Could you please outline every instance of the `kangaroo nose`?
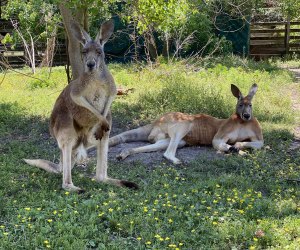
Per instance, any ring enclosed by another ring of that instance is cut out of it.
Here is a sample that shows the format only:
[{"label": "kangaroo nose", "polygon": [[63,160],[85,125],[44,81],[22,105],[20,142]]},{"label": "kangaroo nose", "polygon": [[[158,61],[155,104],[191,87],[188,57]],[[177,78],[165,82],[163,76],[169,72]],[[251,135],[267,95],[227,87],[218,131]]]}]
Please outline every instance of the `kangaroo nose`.
[{"label": "kangaroo nose", "polygon": [[94,61],[90,61],[87,63],[87,67],[91,70],[95,67],[95,62]]},{"label": "kangaroo nose", "polygon": [[250,114],[243,114],[243,115],[245,119],[249,119],[250,118]]}]

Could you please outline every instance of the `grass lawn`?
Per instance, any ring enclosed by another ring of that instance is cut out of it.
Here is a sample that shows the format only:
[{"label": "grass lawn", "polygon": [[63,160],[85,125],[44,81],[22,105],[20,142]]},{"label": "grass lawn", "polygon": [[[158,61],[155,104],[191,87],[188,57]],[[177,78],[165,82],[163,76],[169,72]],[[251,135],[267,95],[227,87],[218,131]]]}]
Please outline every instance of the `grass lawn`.
[{"label": "grass lawn", "polygon": [[[266,147],[259,151],[252,151],[246,157],[233,156],[209,158],[200,154],[196,160],[182,166],[174,166],[162,160],[160,165],[148,166],[138,162],[134,164],[109,162],[109,176],[135,181],[141,187],[137,192],[95,182],[88,177],[95,169],[94,159],[86,170],[75,168],[73,172],[73,182],[87,191],[83,194],[68,193],[61,189],[61,176],[50,174],[25,164],[21,158],[40,158],[57,161],[59,156],[55,141],[50,136],[48,130],[48,119],[55,100],[66,84],[64,67],[53,68],[50,77],[46,69],[40,70],[36,76],[42,81],[11,72],[0,74],[0,249],[175,249],[300,249],[300,205],[299,200],[300,154],[299,149],[294,151],[289,150],[298,113],[292,111],[291,91],[300,91],[289,72],[278,67],[278,63],[256,63],[235,58],[225,58],[191,66],[180,62],[169,65],[162,64],[152,68],[141,65],[130,65],[110,64],[110,69],[118,85],[135,90],[127,96],[118,97],[113,104],[113,121],[123,126],[124,130],[146,123],[166,111],[178,111],[190,113],[207,113],[224,119],[233,112],[236,101],[230,91],[230,83],[236,84],[245,95],[254,81],[260,87],[253,101],[254,114],[262,124]],[[23,69],[23,74],[30,71]]]}]

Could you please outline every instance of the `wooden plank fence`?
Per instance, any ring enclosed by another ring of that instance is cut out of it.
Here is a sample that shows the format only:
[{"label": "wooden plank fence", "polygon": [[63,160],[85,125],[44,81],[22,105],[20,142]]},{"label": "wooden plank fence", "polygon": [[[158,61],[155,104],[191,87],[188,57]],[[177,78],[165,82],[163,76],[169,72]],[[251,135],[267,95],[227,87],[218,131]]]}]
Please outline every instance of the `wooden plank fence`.
[{"label": "wooden plank fence", "polygon": [[287,21],[283,22],[257,22],[251,23],[250,32],[250,56],[256,59],[261,59],[268,58],[274,56],[283,56],[293,54],[300,54],[300,21],[295,21],[293,22]]},{"label": "wooden plank fence", "polygon": [[[12,49],[10,45],[4,45],[0,43],[0,60],[5,62],[11,66],[14,67],[22,67],[29,63],[26,59],[25,50],[23,46],[24,45],[18,44],[13,48]],[[53,66],[64,65],[68,64],[67,63],[67,49],[64,41],[59,41],[61,42],[56,42],[53,61]],[[46,48],[46,44],[42,43],[38,43],[40,44],[35,44],[35,62],[37,66],[40,64],[43,58],[44,52]]]},{"label": "wooden plank fence", "polygon": [[[9,44],[4,45],[0,41],[0,60],[8,64],[13,67],[22,67],[29,63],[27,59],[26,61],[26,57],[25,50],[23,44],[17,44],[13,47]],[[56,41],[54,52],[53,64],[54,66],[61,65],[65,65],[68,59],[67,52],[66,44],[65,40],[59,39],[61,40]],[[11,34],[13,30],[13,27],[10,20],[0,19],[0,40],[3,39],[6,34]],[[35,43],[35,53],[36,65],[39,65],[41,63],[46,47],[46,43]]]}]

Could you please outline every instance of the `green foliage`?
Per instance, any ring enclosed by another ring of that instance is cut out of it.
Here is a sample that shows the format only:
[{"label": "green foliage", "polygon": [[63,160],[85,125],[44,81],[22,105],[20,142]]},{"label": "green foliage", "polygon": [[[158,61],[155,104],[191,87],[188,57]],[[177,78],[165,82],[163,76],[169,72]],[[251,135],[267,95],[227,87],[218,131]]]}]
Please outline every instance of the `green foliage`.
[{"label": "green foliage", "polygon": [[[123,105],[126,111],[126,105],[129,105],[138,111],[137,115],[142,119],[152,119],[165,112],[178,111],[192,113],[207,113],[222,118],[228,117],[233,111],[235,106],[236,100],[232,95],[230,89],[230,84],[235,84],[240,87],[243,93],[248,93],[250,86],[255,82],[259,85],[259,90],[254,99],[254,110],[255,114],[262,122],[283,123],[290,123],[292,120],[292,114],[284,111],[289,110],[291,103],[289,99],[282,100],[282,93],[287,85],[291,83],[292,79],[289,73],[279,69],[274,65],[269,67],[269,72],[262,67],[269,64],[251,62],[251,60],[248,65],[234,57],[224,57],[223,61],[228,62],[228,66],[220,63],[221,59],[216,63],[217,59],[213,62],[203,62],[203,64],[210,63],[211,66],[206,70],[199,68],[195,72],[191,72],[190,69],[181,63],[161,65],[154,70],[146,67],[137,72],[129,73],[120,73],[119,68],[112,67],[112,72],[119,84],[135,89],[134,93],[127,98],[115,103],[117,110]],[[282,85],[282,92],[271,91]],[[132,116],[128,119],[138,118]],[[266,92],[271,94],[266,96]]]},{"label": "green foliage", "polygon": [[[52,2],[54,1],[48,0],[49,1],[39,0],[22,1],[16,0],[9,0],[7,4],[4,7],[4,18],[8,19],[8,20],[14,16],[18,17],[18,26],[22,33],[24,37],[28,39],[29,32],[34,38],[34,41],[46,41],[47,38],[51,37],[57,28],[58,23],[61,21],[60,16],[58,13],[57,5]],[[19,42],[20,40],[17,34],[13,34],[14,42]]]},{"label": "green foliage", "polygon": [[295,19],[298,20],[300,15],[299,12],[300,5],[300,1],[298,0],[280,0],[279,2],[278,0],[278,5],[281,7],[282,11],[283,12],[285,17],[289,16],[291,19]]},{"label": "green foliage", "polygon": [[[259,151],[253,151],[244,157],[234,156],[220,157],[213,149],[207,148],[208,155],[200,153],[196,161],[177,167],[165,163],[146,165],[137,162],[133,164],[109,161],[109,175],[139,182],[140,190],[134,191],[111,186],[90,179],[95,167],[95,158],[91,159],[88,169],[74,168],[73,173],[73,182],[87,190],[84,194],[73,194],[61,190],[61,176],[50,174],[24,164],[21,158],[42,158],[56,161],[59,156],[55,141],[49,137],[48,118],[56,98],[67,83],[63,67],[54,68],[49,80],[54,82],[53,87],[29,88],[35,80],[16,73],[7,73],[0,87],[0,190],[0,249],[151,249],[284,249],[297,249],[300,235],[299,190],[297,183],[289,180],[299,179],[300,152],[287,150],[292,137],[291,130],[294,126],[288,89],[292,86],[292,77],[285,71],[278,68],[278,63],[259,63],[231,57],[203,62],[202,66],[186,65],[181,62],[171,65],[160,65],[153,69],[139,65],[109,65],[118,85],[135,88],[135,92],[117,98],[113,104],[113,120],[122,122],[125,131],[128,122],[142,123],[166,111],[178,109],[192,113],[205,112],[226,118],[234,110],[235,100],[230,91],[230,83],[235,83],[245,94],[255,80],[260,87],[253,101],[254,112],[262,123],[266,147]],[[46,71],[40,71],[35,76],[45,79]],[[30,72],[26,68],[23,73]]]},{"label": "green foliage", "polygon": [[13,41],[13,40],[10,34],[8,32],[0,42],[3,44],[12,43]]},{"label": "green foliage", "polygon": [[190,11],[188,2],[183,0],[176,1],[174,0],[165,1],[155,0],[141,0],[137,1],[131,1],[132,9],[127,18],[137,20],[137,27],[141,34],[148,31],[150,27],[153,28],[155,27],[155,30],[162,33],[171,33],[178,29],[182,24],[186,22],[188,12]]},{"label": "green foliage", "polygon": [[202,10],[195,11],[190,15],[185,25],[184,33],[184,37],[187,37],[192,34],[192,38],[193,37],[189,43],[184,44],[184,54],[188,55],[192,54],[196,54],[205,55],[215,50],[217,54],[221,53],[224,55],[232,51],[231,44],[225,38],[221,38],[217,37],[214,33],[213,25],[213,21],[209,15],[209,11],[204,9],[200,9]]}]

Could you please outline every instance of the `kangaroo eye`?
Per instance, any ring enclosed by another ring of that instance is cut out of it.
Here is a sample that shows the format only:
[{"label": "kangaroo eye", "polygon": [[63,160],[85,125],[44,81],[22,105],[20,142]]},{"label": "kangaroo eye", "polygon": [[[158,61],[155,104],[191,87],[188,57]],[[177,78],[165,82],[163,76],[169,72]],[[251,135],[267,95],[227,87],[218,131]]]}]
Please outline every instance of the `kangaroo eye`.
[{"label": "kangaroo eye", "polygon": [[82,52],[83,56],[84,55],[88,52],[84,50]]},{"label": "kangaroo eye", "polygon": [[252,104],[249,104],[249,107],[252,107]]},{"label": "kangaroo eye", "polygon": [[98,50],[96,51],[98,55],[101,55],[102,53],[102,51],[100,50]]},{"label": "kangaroo eye", "polygon": [[239,107],[243,107],[243,104],[239,104]]}]

